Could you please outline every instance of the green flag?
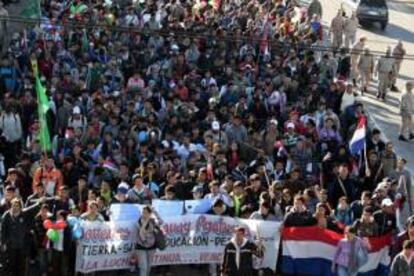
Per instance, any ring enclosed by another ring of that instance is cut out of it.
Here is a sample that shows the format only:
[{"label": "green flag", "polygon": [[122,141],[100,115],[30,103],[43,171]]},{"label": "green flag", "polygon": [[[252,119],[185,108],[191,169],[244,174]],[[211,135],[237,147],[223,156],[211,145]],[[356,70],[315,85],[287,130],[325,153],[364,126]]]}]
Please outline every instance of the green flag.
[{"label": "green flag", "polygon": [[36,89],[38,104],[38,113],[40,126],[39,139],[41,147],[43,152],[49,151],[51,148],[51,143],[48,126],[46,116],[46,114],[49,108],[49,102],[47,97],[46,94],[45,88],[43,87],[39,78],[39,76],[36,76]]},{"label": "green flag", "polygon": [[25,6],[26,6],[20,14],[20,16],[29,18],[33,18],[36,19],[41,17],[41,15],[40,0],[28,0]]}]

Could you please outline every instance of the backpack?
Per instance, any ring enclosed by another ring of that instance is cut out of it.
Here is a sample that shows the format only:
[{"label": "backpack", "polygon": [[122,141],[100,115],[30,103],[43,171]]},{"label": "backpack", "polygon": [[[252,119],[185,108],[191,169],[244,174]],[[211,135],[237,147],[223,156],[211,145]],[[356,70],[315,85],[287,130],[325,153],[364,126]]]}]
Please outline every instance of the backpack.
[{"label": "backpack", "polygon": [[159,227],[161,226],[155,225],[154,235],[155,237],[155,244],[156,248],[162,251],[163,250],[166,248],[166,237],[164,231]]}]

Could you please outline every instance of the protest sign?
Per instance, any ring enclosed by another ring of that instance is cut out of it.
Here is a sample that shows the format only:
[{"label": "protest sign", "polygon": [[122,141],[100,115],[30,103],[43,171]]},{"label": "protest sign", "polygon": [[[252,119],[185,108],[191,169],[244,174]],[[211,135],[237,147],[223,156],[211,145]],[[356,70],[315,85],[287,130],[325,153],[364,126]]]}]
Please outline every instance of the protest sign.
[{"label": "protest sign", "polygon": [[184,210],[183,207],[183,201],[171,200],[164,200],[154,199],[152,202],[152,206],[156,212],[158,212],[159,216],[163,219],[169,217],[182,215]]},{"label": "protest sign", "polygon": [[115,203],[117,204],[111,204],[110,207],[109,211],[110,221],[130,221],[135,222],[139,219],[143,205],[135,204]]},{"label": "protest sign", "polygon": [[82,237],[79,241],[77,248],[76,271],[83,273],[87,273],[95,271],[99,271],[125,269],[130,267],[130,259],[135,248],[136,231],[135,224],[132,220],[131,222],[118,222],[114,223],[110,222],[103,223],[93,222],[83,222],[82,225],[83,233]]},{"label": "protest sign", "polygon": [[[265,254],[263,258],[255,260],[255,268],[266,267],[275,269],[276,267],[280,236],[279,234],[281,223],[255,220],[245,220],[219,216],[192,214],[165,218],[162,227],[166,234],[167,246],[165,250],[156,252],[153,259],[153,265],[170,265],[220,263],[225,245],[233,235],[234,228],[241,225],[245,226],[247,238],[253,240],[260,239],[265,249]],[[116,224],[110,223],[84,223],[84,236],[78,242],[76,267],[77,271],[85,273],[95,271],[101,271],[113,269],[124,269],[129,268],[129,262],[132,255],[137,231],[133,222],[117,222]]]},{"label": "protest sign", "polygon": [[227,217],[208,215],[199,215],[194,214],[177,217],[165,218],[163,228],[166,233],[167,241],[167,248],[163,251],[156,252],[153,261],[153,265],[184,264],[220,263],[222,260],[222,255],[226,244],[233,235],[234,228],[241,225],[245,226],[247,231],[247,239],[256,240],[260,237],[261,241],[265,248],[265,254],[264,258],[256,260],[255,266],[264,268],[268,267],[275,270],[278,252],[280,235],[278,234],[282,223],[254,220],[246,220]]},{"label": "protest sign", "polygon": [[185,213],[188,214],[204,214],[208,212],[211,208],[212,204],[212,200],[210,199],[202,199],[198,200],[186,200],[184,203],[185,209]]}]

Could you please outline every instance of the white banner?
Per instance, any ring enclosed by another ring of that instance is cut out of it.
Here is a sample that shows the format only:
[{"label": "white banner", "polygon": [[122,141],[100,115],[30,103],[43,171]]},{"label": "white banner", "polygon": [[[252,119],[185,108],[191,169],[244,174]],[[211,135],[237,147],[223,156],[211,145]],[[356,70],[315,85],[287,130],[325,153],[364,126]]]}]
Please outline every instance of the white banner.
[{"label": "white banner", "polygon": [[83,273],[87,273],[95,271],[113,270],[129,268],[130,266],[130,259],[135,249],[136,229],[136,224],[132,221],[130,222],[107,222],[103,223],[93,222],[83,222],[82,225],[83,233],[82,237],[79,241],[77,248],[76,267],[76,271]]},{"label": "white banner", "polygon": [[[247,231],[246,235],[248,239],[256,241],[260,239],[265,248],[265,253],[263,258],[255,260],[255,268],[271,268],[275,271],[279,247],[281,223],[255,220],[245,220],[218,216],[192,214],[165,218],[162,226],[167,236],[167,248],[162,251],[157,251],[153,259],[153,265],[196,264],[218,263],[222,262],[222,255],[226,244],[233,235],[233,229],[237,226],[245,226]],[[107,223],[101,224],[85,224],[83,237],[79,242],[77,254],[77,271],[84,272],[129,268],[129,260],[132,255],[132,251],[136,231],[134,223],[124,222],[114,224]]]}]

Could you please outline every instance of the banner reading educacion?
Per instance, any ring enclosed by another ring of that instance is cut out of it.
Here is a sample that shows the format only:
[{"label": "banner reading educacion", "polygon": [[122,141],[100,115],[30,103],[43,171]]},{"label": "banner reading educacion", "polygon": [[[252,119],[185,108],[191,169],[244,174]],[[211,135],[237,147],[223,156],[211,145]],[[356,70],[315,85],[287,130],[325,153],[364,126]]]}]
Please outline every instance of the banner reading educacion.
[{"label": "banner reading educacion", "polygon": [[[167,248],[163,251],[157,251],[153,260],[153,265],[203,264],[210,263],[220,263],[225,245],[233,235],[234,227],[244,225],[247,231],[247,237],[252,240],[260,239],[265,248],[265,258],[255,260],[255,267],[267,267],[275,269],[279,247],[281,223],[255,220],[246,220],[208,215],[197,215],[193,214],[166,218],[163,222],[163,228],[166,233],[167,241]],[[76,267],[77,271],[85,273],[96,271],[118,269],[126,269],[130,267],[130,261],[135,243],[136,228],[134,222],[117,222],[116,224],[106,223],[86,223],[83,228],[84,234],[78,245]]]}]

